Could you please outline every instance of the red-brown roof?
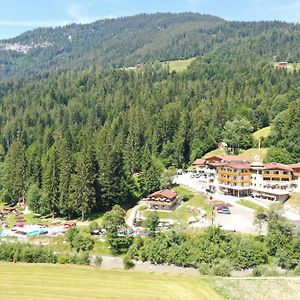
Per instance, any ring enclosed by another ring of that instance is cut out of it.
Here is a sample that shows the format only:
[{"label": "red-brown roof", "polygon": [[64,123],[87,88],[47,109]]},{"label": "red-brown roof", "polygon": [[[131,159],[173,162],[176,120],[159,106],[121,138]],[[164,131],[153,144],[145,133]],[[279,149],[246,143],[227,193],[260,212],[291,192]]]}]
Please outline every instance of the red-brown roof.
[{"label": "red-brown roof", "polygon": [[215,156],[207,157],[206,160],[211,160],[215,159],[220,161],[229,162],[251,162],[252,160],[253,159],[249,156],[231,155],[213,155]]},{"label": "red-brown roof", "polygon": [[149,197],[153,197],[162,196],[169,199],[172,199],[177,196],[177,193],[171,190],[167,189],[159,191],[153,193],[148,196]]},{"label": "red-brown roof", "polygon": [[243,163],[231,162],[211,162],[213,163],[208,163],[212,166],[219,167],[217,166],[228,167],[238,169],[249,169],[251,168],[251,164],[247,162]]},{"label": "red-brown roof", "polygon": [[204,165],[206,161],[206,159],[196,159],[193,164],[194,165]]},{"label": "red-brown roof", "polygon": [[278,163],[265,163],[264,165],[264,169],[269,170],[278,170],[293,171],[293,169],[288,165],[286,165]]},{"label": "red-brown roof", "polygon": [[295,169],[300,169],[300,163],[296,163],[298,164],[292,164],[288,165],[290,168]]}]

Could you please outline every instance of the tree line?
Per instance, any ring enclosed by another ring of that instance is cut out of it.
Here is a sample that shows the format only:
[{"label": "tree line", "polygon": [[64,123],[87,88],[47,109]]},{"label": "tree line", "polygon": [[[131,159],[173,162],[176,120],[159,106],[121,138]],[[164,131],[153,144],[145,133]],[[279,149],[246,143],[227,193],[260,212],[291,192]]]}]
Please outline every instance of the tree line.
[{"label": "tree line", "polygon": [[1,85],[0,120],[0,144],[1,196],[8,202],[15,203],[26,198],[35,211],[69,216],[78,215],[84,218],[93,210],[108,210],[115,205],[132,205],[138,198],[168,184],[168,180],[160,177],[164,169],[171,167],[186,167],[196,158],[215,148],[224,139],[231,145],[242,149],[253,146],[252,132],[270,124],[275,117],[272,137],[267,142],[271,145],[290,152],[292,162],[300,159],[300,153],[296,144],[299,121],[293,107],[298,104],[299,77],[297,71],[276,70],[270,63],[246,59],[244,63],[223,61],[223,56],[218,52],[213,58],[209,56],[195,61],[186,72],[180,73],[171,72],[160,64],[148,65],[137,71],[110,69],[105,70],[93,68],[89,70],[59,74],[50,74],[46,77],[18,81]]}]

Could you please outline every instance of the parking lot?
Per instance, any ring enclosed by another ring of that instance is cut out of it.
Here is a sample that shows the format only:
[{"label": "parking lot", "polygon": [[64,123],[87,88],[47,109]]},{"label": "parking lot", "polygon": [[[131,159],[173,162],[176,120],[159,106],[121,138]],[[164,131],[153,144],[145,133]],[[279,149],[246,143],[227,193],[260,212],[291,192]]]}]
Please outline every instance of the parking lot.
[{"label": "parking lot", "polygon": [[174,178],[174,183],[184,186],[196,192],[200,192],[205,197],[212,197],[213,200],[218,201],[222,201],[229,204],[230,214],[221,214],[215,211],[214,220],[214,224],[219,225],[226,230],[235,231],[245,233],[258,233],[258,228],[254,224],[255,213],[253,209],[240,205],[236,202],[238,198],[221,194],[207,194],[204,185],[199,178],[191,177],[192,173],[185,173]]}]

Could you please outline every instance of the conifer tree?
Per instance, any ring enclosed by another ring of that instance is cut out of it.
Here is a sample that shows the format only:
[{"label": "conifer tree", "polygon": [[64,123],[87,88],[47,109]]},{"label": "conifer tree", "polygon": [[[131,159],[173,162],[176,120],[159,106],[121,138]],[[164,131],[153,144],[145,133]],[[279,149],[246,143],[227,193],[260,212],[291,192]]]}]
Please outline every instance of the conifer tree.
[{"label": "conifer tree", "polygon": [[70,192],[71,178],[73,167],[73,163],[72,156],[71,152],[67,143],[63,138],[58,143],[58,153],[59,175],[59,208],[61,213],[67,215],[69,219],[74,211],[74,206],[70,198]]},{"label": "conifer tree", "polygon": [[158,190],[160,186],[160,179],[162,171],[157,165],[153,158],[152,159],[151,154],[149,150],[149,147],[146,145],[143,155],[143,158],[142,173],[139,178],[139,188],[141,197],[143,197],[154,191]]},{"label": "conifer tree", "polygon": [[86,144],[85,144],[81,151],[78,153],[76,162],[75,173],[72,177],[71,184],[71,191],[70,200],[72,204],[75,208],[77,212],[81,214],[82,221],[86,216],[87,214],[91,212],[94,207],[96,203],[96,174],[95,167],[96,163],[92,147]]},{"label": "conifer tree", "polygon": [[54,144],[46,153],[46,158],[44,162],[43,171],[43,182],[42,180],[43,186],[43,206],[45,211],[50,211],[53,218],[58,211],[59,203],[59,176],[58,159],[57,150]]},{"label": "conifer tree", "polygon": [[24,147],[19,140],[15,140],[11,145],[8,151],[4,164],[4,180],[3,184],[7,191],[11,197],[13,204],[20,201],[20,200],[25,201],[25,197],[27,181],[26,182],[27,176],[27,167],[25,151]]},{"label": "conifer tree", "polygon": [[134,200],[132,195],[133,185],[132,181],[125,171],[122,149],[122,145],[120,137],[114,138],[112,132],[111,128],[106,127],[103,131],[99,138],[99,150],[98,154],[99,166],[99,177],[101,185],[101,205],[104,210],[108,210],[116,204],[121,205],[125,203],[129,203]]}]

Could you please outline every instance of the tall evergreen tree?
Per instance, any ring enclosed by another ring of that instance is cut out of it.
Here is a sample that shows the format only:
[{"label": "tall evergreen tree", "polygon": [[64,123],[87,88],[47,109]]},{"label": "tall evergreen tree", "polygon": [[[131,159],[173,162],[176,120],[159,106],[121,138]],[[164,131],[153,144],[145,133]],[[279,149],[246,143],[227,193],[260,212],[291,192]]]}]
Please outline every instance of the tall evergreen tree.
[{"label": "tall evergreen tree", "polygon": [[120,140],[117,136],[114,140],[111,128],[105,127],[99,138],[98,161],[99,159],[99,177],[101,185],[101,205],[104,210],[108,210],[116,204],[120,205],[127,204],[134,201],[132,193],[133,187],[132,181],[125,171],[122,149]]},{"label": "tall evergreen tree", "polygon": [[95,167],[96,163],[92,147],[86,143],[78,154],[76,164],[75,173],[72,177],[71,184],[71,191],[70,200],[76,211],[81,214],[82,221],[84,220],[87,214],[90,213],[95,206],[96,202],[96,174]]},{"label": "tall evergreen tree", "polygon": [[43,207],[45,211],[50,211],[53,217],[55,216],[59,209],[59,176],[58,159],[57,150],[54,144],[47,152],[43,168],[43,182],[42,180],[43,186]]},{"label": "tall evergreen tree", "polygon": [[74,206],[70,198],[70,189],[73,166],[72,154],[67,143],[64,139],[58,141],[57,151],[58,151],[59,176],[59,205],[60,213],[65,214],[70,218],[74,210]]},{"label": "tall evergreen tree", "polygon": [[19,140],[15,140],[11,145],[9,149],[4,163],[3,176],[3,184],[10,196],[12,200],[13,204],[20,201],[20,200],[24,201],[25,199],[27,180],[27,165],[25,151],[24,147]]},{"label": "tall evergreen tree", "polygon": [[154,191],[158,190],[160,187],[160,179],[162,172],[162,171],[157,165],[152,157],[148,146],[146,146],[143,155],[143,159],[142,172],[139,178],[139,188],[141,197],[143,197]]}]

